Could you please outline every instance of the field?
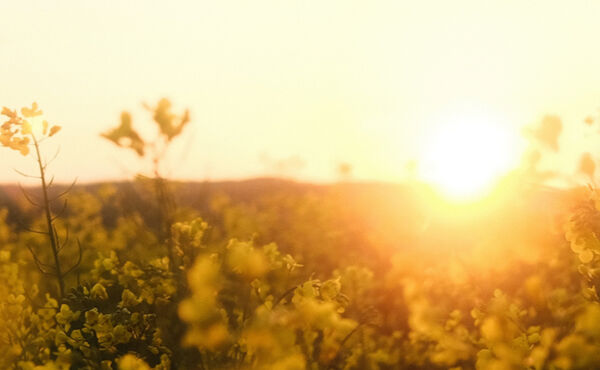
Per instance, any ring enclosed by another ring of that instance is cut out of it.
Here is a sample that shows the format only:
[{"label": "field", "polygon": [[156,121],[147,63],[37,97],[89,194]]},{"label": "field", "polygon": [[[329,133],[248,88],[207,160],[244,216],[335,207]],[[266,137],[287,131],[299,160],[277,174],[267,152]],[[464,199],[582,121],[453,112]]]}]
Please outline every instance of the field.
[{"label": "field", "polygon": [[[237,182],[170,183],[174,223],[168,232],[161,228],[163,206],[155,203],[148,179],[125,183],[81,185],[70,190],[68,206],[55,223],[60,239],[69,229],[69,241],[59,255],[64,268],[76,267],[64,277],[64,296],[50,267],[52,259],[46,235],[31,232],[44,226],[43,212],[25,200],[17,186],[0,187],[3,210],[0,226],[2,291],[0,304],[2,368],[36,368],[209,369],[220,368],[333,369],[523,369],[587,369],[599,366],[600,314],[597,291],[597,242],[594,232],[599,214],[587,189],[565,191],[533,186],[515,186],[486,207],[442,205],[425,186],[361,183],[314,185],[274,179],[261,179]],[[39,188],[25,189],[34,198]],[[53,195],[67,189],[56,185]]]},{"label": "field", "polygon": [[[507,174],[484,196],[459,201],[414,178],[402,184],[343,181],[322,185],[272,178],[222,182],[180,182],[163,177],[163,159],[174,138],[180,135],[189,121],[188,111],[175,115],[168,100],[163,99],[148,108],[158,131],[154,140],[145,139],[132,127],[132,115],[122,112],[120,125],[102,134],[104,139],[150,163],[153,172],[123,182],[61,185],[48,173],[53,162],[44,155],[47,144],[62,128],[41,119],[43,113],[35,103],[19,112],[4,107],[0,144],[35,162],[38,174],[17,172],[38,183],[30,186],[6,185],[0,187],[0,345],[0,367],[18,369],[542,369],[587,369],[600,367],[600,239],[600,197],[594,186],[557,189],[543,184],[548,175],[536,167],[541,151],[519,169]],[[561,120],[545,117],[538,132],[542,144],[555,144]],[[579,171],[593,179],[596,164],[585,154]]]},{"label": "field", "polygon": [[600,1],[395,1],[301,0],[155,1],[1,0],[0,117],[0,370],[600,370],[600,47]]}]

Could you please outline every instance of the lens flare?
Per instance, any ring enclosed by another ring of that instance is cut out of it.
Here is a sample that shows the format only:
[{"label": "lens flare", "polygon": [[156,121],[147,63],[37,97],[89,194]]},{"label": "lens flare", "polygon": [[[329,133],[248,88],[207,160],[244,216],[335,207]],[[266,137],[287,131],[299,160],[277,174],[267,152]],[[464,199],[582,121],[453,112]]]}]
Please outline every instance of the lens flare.
[{"label": "lens flare", "polygon": [[463,200],[471,200],[481,197],[490,190],[498,179],[517,165],[520,156],[519,141],[517,134],[512,135],[507,126],[498,124],[489,119],[461,118],[441,126],[428,137],[421,156],[420,175],[421,179],[433,185],[444,194],[452,199]]}]

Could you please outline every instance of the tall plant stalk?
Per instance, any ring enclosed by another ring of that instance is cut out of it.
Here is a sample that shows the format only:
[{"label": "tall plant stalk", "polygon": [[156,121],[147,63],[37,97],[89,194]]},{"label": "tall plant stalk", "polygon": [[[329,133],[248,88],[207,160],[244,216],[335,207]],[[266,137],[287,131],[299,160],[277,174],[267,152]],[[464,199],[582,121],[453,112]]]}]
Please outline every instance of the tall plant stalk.
[{"label": "tall plant stalk", "polygon": [[161,99],[156,106],[152,107],[147,105],[144,106],[152,113],[154,122],[158,128],[158,135],[151,141],[144,140],[133,127],[131,115],[127,112],[121,113],[121,122],[119,126],[101,135],[120,147],[131,149],[140,157],[151,161],[153,170],[152,180],[154,196],[158,212],[157,217],[159,225],[156,234],[160,243],[164,243],[171,271],[177,273],[179,269],[176,259],[176,253],[171,236],[171,228],[175,219],[174,210],[175,206],[173,197],[168,186],[169,182],[165,177],[161,175],[160,166],[173,139],[180,135],[183,129],[189,122],[189,113],[186,109],[182,115],[177,115],[171,112],[171,102],[166,99]]},{"label": "tall plant stalk", "polygon": [[42,188],[43,200],[43,207],[45,215],[47,227],[47,231],[52,251],[55,269],[55,273],[59,287],[60,297],[63,297],[65,288],[63,272],[62,273],[59,255],[59,248],[57,234],[53,218],[48,195],[48,188],[46,180],[45,167],[43,164],[38,142],[34,134],[30,133],[33,140],[36,155],[39,168]]},{"label": "tall plant stalk", "polygon": [[49,127],[48,122],[44,120],[41,124],[42,128],[41,139],[37,137],[32,128],[33,121],[39,121],[42,113],[35,102],[30,109],[26,107],[21,109],[22,116],[5,107],[1,114],[9,118],[0,128],[0,144],[18,151],[25,156],[30,153],[30,146],[33,145],[35,158],[39,171],[39,176],[27,175],[17,171],[24,176],[39,179],[41,183],[41,201],[36,199],[21,187],[24,196],[31,204],[42,209],[45,225],[45,230],[26,229],[31,232],[47,236],[52,256],[52,262],[43,262],[38,256],[31,246],[27,245],[37,267],[41,273],[52,276],[56,279],[60,298],[64,298],[65,290],[65,277],[80,265],[82,257],[82,249],[78,241],[78,257],[76,262],[69,268],[65,270],[61,262],[60,253],[69,242],[68,229],[66,231],[66,235],[63,241],[60,240],[55,221],[66,208],[67,201],[65,199],[62,211],[55,215],[52,210],[52,203],[67,194],[74,187],[75,181],[63,192],[51,199],[49,195],[49,189],[52,185],[53,178],[48,182],[46,170],[49,163],[44,161],[40,148],[41,141],[53,136],[61,129],[60,125]]}]

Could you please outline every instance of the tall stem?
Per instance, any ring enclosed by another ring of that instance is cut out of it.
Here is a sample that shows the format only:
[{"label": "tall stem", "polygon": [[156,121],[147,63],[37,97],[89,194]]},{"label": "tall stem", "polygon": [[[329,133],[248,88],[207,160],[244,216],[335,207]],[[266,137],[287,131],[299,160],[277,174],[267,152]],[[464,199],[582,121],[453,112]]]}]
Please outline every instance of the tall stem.
[{"label": "tall stem", "polygon": [[56,230],[53,223],[52,211],[51,211],[47,188],[47,185],[45,177],[45,168],[43,164],[38,142],[35,135],[31,134],[35,148],[38,165],[39,165],[40,177],[42,184],[43,202],[43,206],[45,213],[49,239],[54,259],[55,269],[55,273],[59,287],[60,298],[64,297],[64,283],[63,276],[60,264],[59,253],[59,244],[57,238]]},{"label": "tall stem", "polygon": [[153,160],[154,170],[154,177],[155,193],[159,214],[158,214],[160,226],[160,242],[166,243],[167,255],[169,259],[169,269],[173,272],[177,272],[177,265],[175,259],[174,249],[171,232],[171,227],[173,223],[173,201],[168,186],[168,181],[161,176],[159,169],[160,158],[162,158],[162,155],[156,155]]}]

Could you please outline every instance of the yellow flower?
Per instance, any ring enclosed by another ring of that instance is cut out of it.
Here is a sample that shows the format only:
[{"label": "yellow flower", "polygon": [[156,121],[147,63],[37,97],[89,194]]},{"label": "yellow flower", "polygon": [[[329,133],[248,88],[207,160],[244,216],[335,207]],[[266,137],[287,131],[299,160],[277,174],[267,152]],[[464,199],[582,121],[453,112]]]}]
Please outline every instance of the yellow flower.
[{"label": "yellow flower", "polygon": [[137,298],[135,294],[128,289],[125,289],[122,294],[121,303],[119,304],[121,307],[130,308],[135,306],[140,303],[141,300]]},{"label": "yellow flower", "polygon": [[48,136],[51,137],[61,130],[61,126],[58,126],[56,125],[51,128]]},{"label": "yellow flower", "polygon": [[93,287],[90,292],[91,297],[96,299],[100,299],[103,300],[108,299],[108,294],[105,288],[101,283],[96,283]]},{"label": "yellow flower", "polygon": [[127,343],[131,339],[131,335],[125,326],[121,325],[116,325],[118,326],[115,326],[112,333],[114,342],[117,344],[123,343]]},{"label": "yellow flower", "polygon": [[24,106],[21,110],[22,115],[28,118],[30,118],[42,115],[43,113],[39,108],[36,102],[33,102],[32,105],[31,109]]},{"label": "yellow flower", "polygon": [[90,310],[85,313],[86,324],[91,326],[96,324],[97,320],[98,322],[99,314],[97,308],[93,308],[95,309]]},{"label": "yellow flower", "polygon": [[129,354],[118,360],[118,370],[150,370],[150,367],[142,360],[133,355]]}]

